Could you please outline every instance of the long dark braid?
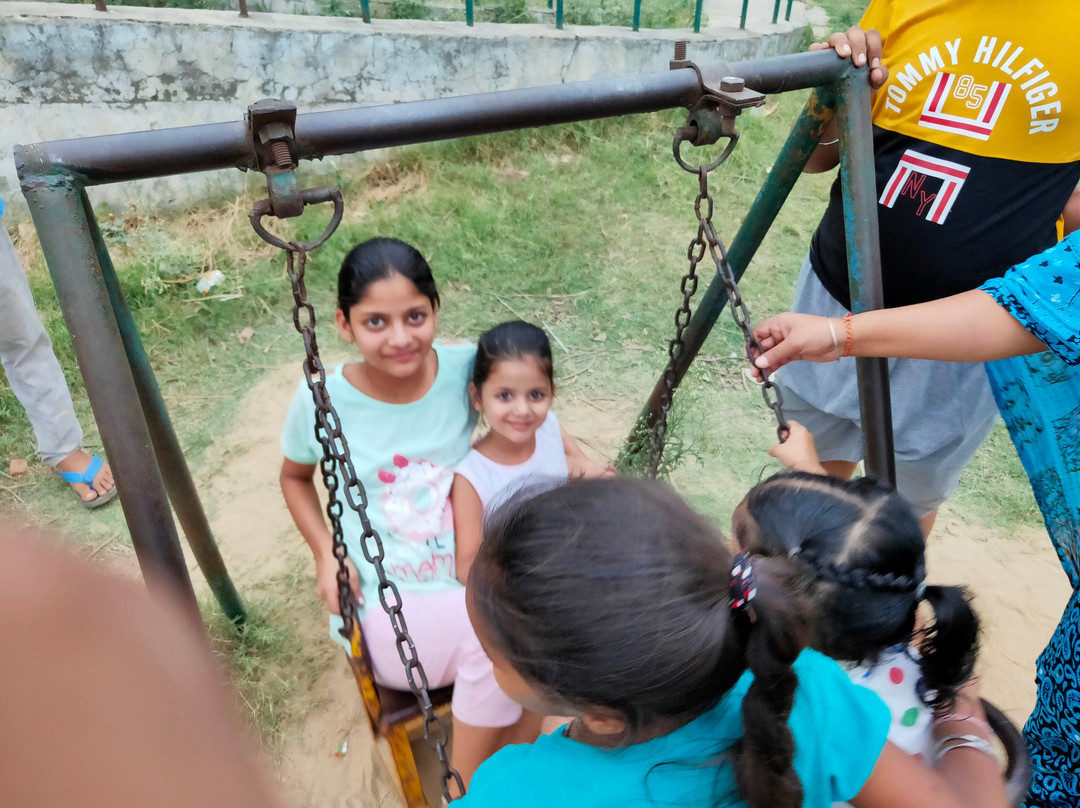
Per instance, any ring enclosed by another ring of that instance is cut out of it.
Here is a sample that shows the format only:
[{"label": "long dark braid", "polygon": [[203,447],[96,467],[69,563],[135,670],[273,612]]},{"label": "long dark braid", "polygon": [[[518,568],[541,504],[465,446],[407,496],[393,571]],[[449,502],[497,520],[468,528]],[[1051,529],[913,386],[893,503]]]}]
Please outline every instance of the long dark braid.
[{"label": "long dark braid", "polygon": [[740,793],[750,806],[774,806],[778,808],[797,808],[803,803],[803,788],[794,770],[795,740],[787,723],[794,701],[798,678],[792,666],[806,644],[805,617],[797,603],[792,600],[787,582],[775,579],[769,560],[759,558],[753,562],[760,578],[763,572],[770,576],[758,586],[757,596],[753,602],[753,623],[747,613],[736,613],[736,629],[744,639],[746,660],[755,677],[742,702],[743,737],[737,745],[735,763],[736,779]]}]

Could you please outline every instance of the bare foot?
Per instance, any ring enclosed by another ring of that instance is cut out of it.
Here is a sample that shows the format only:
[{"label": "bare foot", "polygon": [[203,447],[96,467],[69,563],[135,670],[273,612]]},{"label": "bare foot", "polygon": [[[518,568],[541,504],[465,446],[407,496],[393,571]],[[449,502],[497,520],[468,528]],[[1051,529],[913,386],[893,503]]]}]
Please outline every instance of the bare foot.
[{"label": "bare foot", "polygon": [[[91,502],[112,490],[114,486],[114,482],[110,466],[105,463],[93,478],[93,488],[84,483],[78,482],[69,483],[84,502]],[[57,470],[63,472],[82,472],[89,468],[93,455],[79,448],[56,465]]]}]

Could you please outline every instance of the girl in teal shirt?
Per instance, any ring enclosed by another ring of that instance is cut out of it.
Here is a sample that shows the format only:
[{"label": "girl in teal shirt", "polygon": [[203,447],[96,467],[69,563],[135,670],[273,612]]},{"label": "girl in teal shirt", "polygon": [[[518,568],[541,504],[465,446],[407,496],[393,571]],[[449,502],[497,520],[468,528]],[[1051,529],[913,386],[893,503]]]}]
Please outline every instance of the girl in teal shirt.
[{"label": "girl in teal shirt", "polygon": [[[574,717],[569,724],[529,745],[505,747],[479,768],[462,806],[681,806],[749,806],[753,808],[826,808],[836,801],[849,800],[858,808],[1005,806],[1001,776],[986,753],[942,736],[949,749],[935,773],[887,742],[889,711],[874,693],[851,683],[835,662],[806,648],[807,610],[787,586],[790,570],[785,560],[731,556],[720,534],[668,489],[646,480],[608,479],[575,482],[542,493],[526,492],[491,514],[470,573],[466,599],[473,625],[491,660],[501,689],[531,711]],[[964,732],[943,721],[941,733]]]}]

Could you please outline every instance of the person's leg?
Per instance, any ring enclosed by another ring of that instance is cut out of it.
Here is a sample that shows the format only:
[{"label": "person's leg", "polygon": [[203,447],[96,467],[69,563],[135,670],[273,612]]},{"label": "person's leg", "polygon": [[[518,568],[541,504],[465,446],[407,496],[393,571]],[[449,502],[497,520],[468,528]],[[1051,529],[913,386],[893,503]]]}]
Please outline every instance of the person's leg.
[{"label": "person's leg", "polygon": [[[466,789],[479,764],[508,743],[534,740],[539,731],[539,718],[532,714],[523,714],[522,708],[506,696],[495,681],[492,665],[474,633],[465,607],[464,587],[430,592],[402,592],[402,609],[430,685],[434,688],[454,683],[451,764],[461,776]],[[404,669],[397,654],[394,635],[387,616],[376,606],[369,609],[363,620],[363,628],[376,680],[392,688],[409,689]]]},{"label": "person's leg", "polygon": [[954,491],[965,467],[989,433],[997,419],[998,413],[983,366],[978,364],[934,362],[919,360],[897,360],[891,367],[892,407],[898,491],[914,510],[925,535],[929,536],[935,522],[938,508]]},{"label": "person's leg", "polygon": [[[92,476],[91,485],[81,482],[68,482],[85,503],[93,503],[101,497],[111,497],[115,485],[110,466],[105,462],[100,467]],[[58,462],[54,464],[54,468],[60,473],[76,473],[84,478],[94,462],[93,455],[80,448],[70,453]]]},{"label": "person's leg", "polygon": [[[7,231],[0,225],[0,359],[11,388],[26,411],[37,440],[37,450],[41,461],[61,471],[81,472],[89,467],[92,456],[81,450],[83,433],[77,419],[63,372],[55,356],[50,339],[38,317],[26,277]],[[104,465],[93,480],[95,491],[88,485],[76,482],[72,486],[84,501],[92,501],[113,488],[111,470]]]},{"label": "person's leg", "polygon": [[492,664],[473,630],[462,597],[460,619],[464,624],[457,649],[457,671],[453,701],[454,735],[452,761],[467,789],[476,770],[490,756],[509,743],[533,742],[539,734],[542,717],[524,710],[503,692],[496,681]]}]

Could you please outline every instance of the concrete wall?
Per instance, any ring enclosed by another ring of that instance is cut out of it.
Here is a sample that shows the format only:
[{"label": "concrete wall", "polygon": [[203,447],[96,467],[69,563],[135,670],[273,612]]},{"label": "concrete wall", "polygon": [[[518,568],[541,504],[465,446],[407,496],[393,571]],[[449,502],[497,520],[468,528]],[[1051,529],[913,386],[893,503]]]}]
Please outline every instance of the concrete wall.
[{"label": "concrete wall", "polygon": [[[605,28],[554,29],[538,25],[500,25],[378,20],[368,25],[357,19],[260,14],[242,20],[236,13],[112,6],[106,14],[85,6],[0,1],[0,193],[18,212],[22,207],[12,155],[14,144],[241,119],[250,103],[267,96],[294,101],[301,112],[346,106],[363,106],[666,70],[675,38],[690,39],[690,57],[700,60],[735,60],[790,52],[800,46],[803,24],[769,25],[766,33],[712,27],[707,35]],[[95,201],[103,198],[116,205],[181,203],[207,188],[240,188],[244,181],[239,171],[221,171],[185,178],[121,184],[91,191]]]}]

